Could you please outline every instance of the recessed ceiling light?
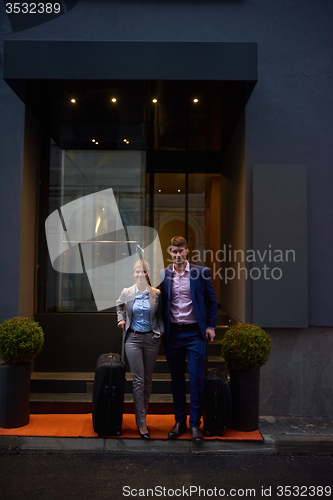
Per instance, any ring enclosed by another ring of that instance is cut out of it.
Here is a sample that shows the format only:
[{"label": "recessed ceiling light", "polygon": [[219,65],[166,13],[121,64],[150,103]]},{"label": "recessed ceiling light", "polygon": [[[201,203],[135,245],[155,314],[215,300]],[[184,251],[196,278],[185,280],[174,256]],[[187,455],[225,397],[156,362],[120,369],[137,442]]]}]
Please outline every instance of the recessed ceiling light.
[{"label": "recessed ceiling light", "polygon": [[96,142],[96,140],[94,139],[92,139],[92,142]]},{"label": "recessed ceiling light", "polygon": [[198,98],[194,98],[193,101],[194,103],[198,103],[199,102]]},{"label": "recessed ceiling light", "polygon": [[160,193],[163,191],[160,189],[157,191]]},{"label": "recessed ceiling light", "polygon": [[156,98],[152,99],[153,104],[154,103],[157,103],[158,102]]},{"label": "recessed ceiling light", "polygon": [[97,146],[99,144],[96,140],[95,143]]},{"label": "recessed ceiling light", "polygon": [[71,101],[71,103],[76,103],[76,99],[74,98],[72,98]]},{"label": "recessed ceiling light", "polygon": [[182,192],[180,191],[182,190],[178,189],[178,193]]},{"label": "recessed ceiling light", "polygon": [[117,102],[117,100],[114,96],[111,100],[113,103]]}]

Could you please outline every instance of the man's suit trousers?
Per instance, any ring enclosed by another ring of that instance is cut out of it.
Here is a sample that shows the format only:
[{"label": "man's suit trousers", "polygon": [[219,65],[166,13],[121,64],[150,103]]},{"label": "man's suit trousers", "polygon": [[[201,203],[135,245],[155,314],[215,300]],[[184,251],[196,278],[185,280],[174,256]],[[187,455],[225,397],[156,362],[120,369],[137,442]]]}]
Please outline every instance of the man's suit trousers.
[{"label": "man's suit trousers", "polygon": [[171,384],[173,397],[175,419],[177,423],[186,422],[186,383],[185,379],[186,363],[186,358],[188,366],[190,385],[190,420],[189,422],[191,427],[199,427],[203,411],[204,397],[204,371],[206,355],[206,343],[197,324],[186,326],[182,329],[171,323],[169,336],[164,345],[165,352],[172,380]]}]

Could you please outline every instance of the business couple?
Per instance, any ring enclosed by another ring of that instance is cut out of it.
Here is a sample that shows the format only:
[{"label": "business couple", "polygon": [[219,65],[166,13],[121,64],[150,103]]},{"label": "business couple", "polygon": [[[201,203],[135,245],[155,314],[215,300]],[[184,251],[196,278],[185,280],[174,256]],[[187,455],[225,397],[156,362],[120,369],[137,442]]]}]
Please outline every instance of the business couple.
[{"label": "business couple", "polygon": [[214,341],[217,313],[217,301],[208,268],[190,264],[187,259],[188,249],[186,240],[180,236],[171,238],[169,251],[174,264],[164,270],[165,275],[159,291],[148,284],[149,264],[142,260],[137,261],[134,267],[134,275],[136,282],[132,287],[123,289],[117,302],[118,326],[125,331],[125,348],[133,378],[133,392],[136,420],[140,436],[144,439],[150,439],[149,430],[146,424],[146,417],[152,385],[152,376],[159,349],[160,336],[164,336],[164,349],[170,372],[175,418],[175,424],[168,434],[168,439],[176,439],[187,430],[185,369],[187,359],[190,382],[190,417],[189,421],[192,440],[199,444],[203,438],[200,426],[204,400],[204,371],[206,352],[206,340]]}]

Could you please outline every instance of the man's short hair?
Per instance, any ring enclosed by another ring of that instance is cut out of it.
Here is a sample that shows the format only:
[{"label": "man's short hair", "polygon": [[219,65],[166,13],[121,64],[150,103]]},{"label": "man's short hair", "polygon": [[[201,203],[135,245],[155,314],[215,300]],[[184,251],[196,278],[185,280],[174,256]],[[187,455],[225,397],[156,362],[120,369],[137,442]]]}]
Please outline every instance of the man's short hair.
[{"label": "man's short hair", "polygon": [[170,247],[174,246],[179,247],[181,247],[188,248],[187,241],[181,236],[175,236],[171,238],[170,243]]}]

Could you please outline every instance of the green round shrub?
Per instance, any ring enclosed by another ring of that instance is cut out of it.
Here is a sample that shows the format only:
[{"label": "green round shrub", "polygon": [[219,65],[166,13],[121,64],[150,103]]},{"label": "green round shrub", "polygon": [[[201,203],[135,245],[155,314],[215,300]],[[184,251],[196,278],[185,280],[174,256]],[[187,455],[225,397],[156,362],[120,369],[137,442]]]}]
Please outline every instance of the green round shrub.
[{"label": "green round shrub", "polygon": [[222,341],[222,354],[230,370],[246,372],[256,371],[268,360],[271,348],[271,340],[267,333],[258,326],[251,324],[242,324],[240,323],[231,327],[226,333]]},{"label": "green round shrub", "polygon": [[29,318],[16,317],[0,323],[0,357],[4,362],[5,364],[12,365],[20,364],[26,362],[31,362],[41,350],[44,342],[44,332],[37,322]]}]

